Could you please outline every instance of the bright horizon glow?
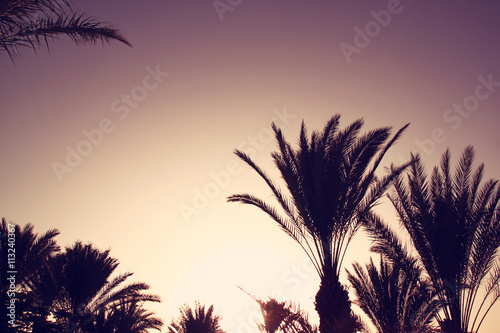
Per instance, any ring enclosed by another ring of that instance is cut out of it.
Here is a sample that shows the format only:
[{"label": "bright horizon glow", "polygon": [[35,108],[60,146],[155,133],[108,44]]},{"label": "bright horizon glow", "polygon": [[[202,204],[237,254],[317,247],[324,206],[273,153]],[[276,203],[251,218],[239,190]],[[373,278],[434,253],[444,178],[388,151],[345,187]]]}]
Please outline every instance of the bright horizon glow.
[{"label": "bright horizon glow", "polygon": [[[393,126],[393,133],[409,122],[411,126],[385,157],[382,167],[407,159],[411,151],[422,153],[429,173],[448,146],[454,163],[468,144],[476,146],[476,165],[485,162],[487,178],[500,178],[499,130],[500,89],[495,84],[486,98],[466,116],[444,113],[476,93],[481,77],[500,82],[498,30],[498,4],[463,1],[432,3],[401,0],[402,11],[348,62],[339,45],[343,42],[354,44],[355,26],[363,27],[374,18],[370,12],[386,9],[389,1],[348,3],[289,1],[282,3],[246,0],[220,20],[211,3],[177,3],[154,1],[89,0],[78,4],[82,10],[113,24],[134,44],[133,49],[117,43],[103,46],[76,46],[66,38],[50,42],[50,51],[21,49],[21,56],[14,65],[6,55],[0,54],[0,110],[0,212],[10,223],[33,223],[38,234],[55,227],[61,231],[56,241],[63,247],[80,240],[110,251],[121,262],[115,273],[134,272],[130,280],[148,283],[153,293],[162,297],[162,303],[150,307],[168,324],[185,302],[191,305],[198,299],[223,315],[222,327],[232,333],[247,333],[256,317],[257,304],[237,286],[265,300],[270,296],[300,304],[315,324],[314,297],[320,283],[317,274],[304,269],[306,254],[263,213],[254,207],[226,202],[227,195],[247,192],[269,200],[272,195],[257,174],[234,157],[233,150],[240,146],[255,150],[255,161],[276,180],[280,180],[269,154],[276,149],[274,141],[264,137],[274,120],[283,130],[287,141],[296,143],[302,119],[310,132],[321,129],[334,114],[341,113],[341,129],[360,117],[365,119],[364,132],[382,126]],[[58,179],[52,163],[66,163],[67,147],[74,149],[87,138],[83,132],[98,129],[103,119],[111,120],[106,126],[114,126],[78,165]],[[125,113],[122,94],[139,93],[149,68],[170,73]],[[361,232],[349,247],[343,268],[351,268],[352,261],[367,262],[369,244]],[[500,305],[494,305],[481,328],[482,333],[496,333]],[[229,173],[228,164],[233,173],[214,188],[214,174]],[[397,226],[394,212],[383,207],[385,220]],[[214,191],[204,202],[198,195],[207,188]],[[197,213],[182,215],[181,207],[191,206]]]}]

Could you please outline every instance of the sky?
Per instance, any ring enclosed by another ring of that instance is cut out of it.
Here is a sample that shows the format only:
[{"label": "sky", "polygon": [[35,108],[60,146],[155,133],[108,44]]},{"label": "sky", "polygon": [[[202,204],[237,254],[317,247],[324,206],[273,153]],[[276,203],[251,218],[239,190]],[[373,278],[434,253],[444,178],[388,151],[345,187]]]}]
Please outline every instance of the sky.
[{"label": "sky", "polygon": [[[58,244],[68,246],[79,240],[107,250],[120,261],[117,272],[134,271],[133,280],[146,282],[164,301],[151,307],[167,324],[184,302],[194,306],[195,300],[211,305],[223,316],[222,328],[234,333],[255,332],[256,303],[236,286],[266,300],[269,296],[297,303],[317,322],[313,301],[320,281],[303,252],[258,208],[225,202],[228,195],[248,192],[270,200],[271,194],[261,179],[232,153],[239,147],[278,180],[270,155],[276,148],[270,129],[272,121],[282,129],[288,141],[295,143],[303,120],[310,132],[321,129],[334,114],[341,113],[341,127],[363,117],[366,131],[382,126],[392,126],[395,131],[409,122],[411,126],[383,160],[386,166],[406,160],[411,152],[420,152],[429,171],[449,146],[454,162],[468,144],[476,148],[476,163],[485,162],[487,178],[499,178],[500,51],[500,4],[496,1],[304,1],[222,0],[218,1],[92,0],[74,2],[77,10],[113,24],[133,44],[132,48],[117,42],[102,46],[75,45],[67,38],[49,42],[50,50],[20,49],[22,55],[13,62],[5,53],[0,56],[0,212],[7,220],[21,225],[32,223],[40,234],[51,228],[59,228]],[[350,268],[353,261],[366,262],[370,256],[367,238],[360,232],[349,248],[343,267]],[[482,333],[496,332],[500,307],[497,303],[483,324]],[[382,204],[385,221],[397,225],[393,210]]]}]

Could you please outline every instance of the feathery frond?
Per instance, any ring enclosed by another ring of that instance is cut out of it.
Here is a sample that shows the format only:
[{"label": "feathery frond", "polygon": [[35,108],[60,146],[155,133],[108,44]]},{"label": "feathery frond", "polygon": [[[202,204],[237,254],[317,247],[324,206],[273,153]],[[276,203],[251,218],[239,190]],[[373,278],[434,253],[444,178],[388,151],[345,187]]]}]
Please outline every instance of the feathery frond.
[{"label": "feathery frond", "polygon": [[221,316],[214,313],[214,306],[212,305],[207,309],[197,301],[195,305],[194,309],[186,304],[180,308],[181,315],[176,319],[172,319],[170,326],[168,328],[168,333],[226,333],[220,326]]},{"label": "feathery frond", "polygon": [[111,26],[88,16],[74,12],[69,1],[63,0],[7,0],[0,2],[0,51],[5,52],[13,59],[19,55],[19,47],[27,47],[36,50],[43,46],[49,47],[48,40],[65,35],[72,39],[76,44],[96,44],[97,42],[108,43],[115,40],[130,46],[130,42],[120,34],[120,32]]},{"label": "feathery frond", "polygon": [[[396,177],[390,198],[399,216],[401,224],[407,232],[418,255],[419,260],[437,291],[442,310],[441,329],[445,332],[464,332],[477,331],[492,304],[497,301],[498,280],[496,273],[500,263],[498,253],[500,246],[500,189],[496,180],[489,180],[483,183],[484,164],[473,170],[474,150],[470,145],[463,152],[453,173],[450,170],[450,154],[449,149],[443,154],[440,167],[435,167],[430,177],[427,177],[419,155],[413,156],[409,174],[405,180],[403,176]],[[479,288],[486,285],[486,292],[479,297]],[[377,246],[381,249],[385,248],[384,242],[379,242]],[[391,235],[382,235],[387,241],[391,241]]]}]

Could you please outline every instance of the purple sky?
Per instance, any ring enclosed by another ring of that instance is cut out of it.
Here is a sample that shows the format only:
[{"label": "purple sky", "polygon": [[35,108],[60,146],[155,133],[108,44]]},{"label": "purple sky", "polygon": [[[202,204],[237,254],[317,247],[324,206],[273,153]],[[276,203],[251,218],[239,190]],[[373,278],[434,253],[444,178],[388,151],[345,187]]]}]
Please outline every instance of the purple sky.
[{"label": "purple sky", "polygon": [[[272,120],[282,127],[289,141],[295,142],[302,118],[310,130],[320,129],[334,113],[341,113],[342,127],[362,116],[366,121],[365,130],[388,125],[398,128],[409,122],[411,127],[386,159],[386,164],[408,157],[410,151],[421,151],[430,170],[448,146],[455,160],[468,144],[476,146],[477,162],[485,162],[487,177],[500,178],[499,144],[500,68],[500,3],[496,1],[307,1],[232,1],[232,9],[219,14],[211,1],[168,1],[94,0],[74,2],[80,10],[115,25],[133,45],[133,49],[115,42],[104,47],[76,46],[67,38],[50,42],[50,51],[21,49],[21,57],[13,63],[6,54],[0,55],[0,185],[0,211],[10,222],[34,224],[38,233],[54,227],[60,229],[59,244],[68,245],[79,239],[107,249],[121,261],[120,270],[136,272],[133,278],[147,282],[165,301],[155,309],[167,323],[184,301],[193,304],[195,299],[214,305],[224,317],[224,328],[241,333],[252,316],[253,300],[236,288],[236,284],[265,299],[277,290],[283,299],[299,302],[315,318],[312,302],[319,282],[314,274],[297,273],[297,264],[303,268],[305,255],[261,213],[250,207],[224,203],[227,195],[246,191],[265,197],[268,192],[255,174],[236,160],[232,153],[238,145],[254,152],[258,162],[275,175],[269,154],[276,147],[267,136]],[[365,261],[369,255],[366,242],[361,235],[350,249],[348,261]],[[481,332],[495,332],[500,308],[497,304],[486,320]],[[70,151],[84,152],[76,158]]]}]

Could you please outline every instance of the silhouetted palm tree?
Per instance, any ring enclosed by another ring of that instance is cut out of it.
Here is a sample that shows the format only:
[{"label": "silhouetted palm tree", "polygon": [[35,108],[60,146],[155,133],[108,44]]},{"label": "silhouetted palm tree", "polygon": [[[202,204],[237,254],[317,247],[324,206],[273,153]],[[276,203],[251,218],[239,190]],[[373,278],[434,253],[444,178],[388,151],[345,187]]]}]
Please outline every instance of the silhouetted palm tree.
[{"label": "silhouetted palm tree", "polygon": [[52,229],[39,236],[38,233],[34,233],[34,226],[31,224],[26,224],[23,228],[13,223],[7,223],[5,218],[2,218],[2,223],[0,226],[0,232],[3,238],[0,244],[0,248],[3,254],[0,258],[1,267],[7,268],[6,264],[7,255],[9,247],[7,246],[8,242],[5,237],[9,232],[9,224],[14,226],[15,240],[15,244],[13,247],[15,250],[16,281],[26,287],[30,286],[40,267],[44,266],[48,259],[60,250],[60,248],[54,239],[60,232],[56,229]]},{"label": "silhouetted palm tree", "polygon": [[[131,326],[127,332],[143,332],[147,328],[158,329],[160,322],[149,313],[141,310],[137,306],[147,302],[160,302],[159,296],[143,293],[150,288],[146,283],[133,283],[123,286],[125,280],[133,274],[126,273],[109,280],[109,278],[118,265],[118,260],[109,256],[109,250],[101,251],[88,244],[84,245],[80,242],[76,242],[72,247],[67,247],[65,251],[52,259],[40,280],[40,284],[34,289],[34,293],[41,295],[42,302],[50,309],[50,313],[61,326],[62,324],[67,332],[80,332],[96,330],[105,327],[116,327],[126,322],[132,322],[138,329],[133,331]],[[141,317],[129,317],[138,313]]]},{"label": "silhouetted palm tree", "polygon": [[206,311],[204,304],[203,306],[198,302],[196,302],[194,310],[187,304],[180,308],[181,315],[172,321],[168,329],[168,333],[226,333],[220,326],[221,316],[214,314],[214,307],[212,304]]},{"label": "silhouetted palm tree", "polygon": [[[30,224],[26,224],[23,228],[13,223],[7,223],[6,219],[2,217],[2,222],[0,226],[0,262],[1,274],[3,281],[12,274],[6,273],[9,271],[15,271],[16,315],[16,325],[8,325],[7,320],[0,320],[0,331],[5,332],[9,330],[20,330],[26,327],[26,322],[34,321],[38,316],[38,310],[34,304],[32,295],[29,292],[33,286],[37,281],[40,271],[47,263],[50,258],[60,250],[54,239],[60,232],[56,229],[52,229],[39,236],[38,233],[34,233],[34,226]],[[0,289],[0,300],[2,308],[2,318],[6,319],[5,310],[9,299],[7,294],[10,284],[2,281]],[[12,233],[16,236],[11,238],[15,241],[9,243],[7,234]],[[15,256],[13,262],[8,262],[8,253]]]},{"label": "silhouetted palm tree", "polygon": [[[15,270],[15,294],[16,318],[13,326],[6,320],[0,321],[0,332],[31,332],[35,333],[62,332],[121,332],[142,333],[152,329],[161,330],[162,322],[151,312],[143,308],[144,302],[160,302],[159,296],[143,293],[150,288],[146,283],[133,283],[123,286],[125,280],[133,274],[126,273],[109,280],[110,276],[118,265],[118,260],[109,256],[109,251],[100,251],[90,244],[84,245],[79,242],[61,252],[54,238],[60,231],[53,229],[40,236],[34,232],[34,225],[28,224],[23,227],[9,223],[3,218],[0,227],[0,264],[2,278],[7,278],[7,272]],[[4,317],[9,299],[7,292],[10,284],[1,283],[0,296]],[[15,253],[15,262],[8,261],[8,253]],[[15,242],[8,241],[8,238],[14,238]],[[15,238],[7,236],[10,232]]]},{"label": "silhouetted palm tree", "polygon": [[273,298],[271,298],[267,301],[257,300],[260,306],[264,319],[264,324],[258,324],[260,330],[265,333],[274,333],[278,331],[285,333],[314,333],[318,331],[309,322],[306,314],[297,307],[290,303],[280,302]]},{"label": "silhouetted palm tree", "polygon": [[432,326],[434,317],[439,309],[439,303],[436,298],[436,294],[429,282],[423,279],[420,268],[416,264],[416,260],[410,260],[405,270],[402,265],[391,263],[381,257],[379,270],[374,264],[372,258],[366,266],[366,271],[358,262],[353,265],[354,273],[348,272],[348,279],[353,287],[357,298],[355,302],[369,318],[379,333],[425,333],[436,332],[436,328]]},{"label": "silhouetted palm tree", "polygon": [[284,302],[285,301],[280,302],[275,299],[270,297],[268,301],[264,301],[249,294],[259,305],[265,322],[257,324],[260,331],[266,333],[274,333],[278,331],[285,333],[316,333],[317,329],[310,324],[307,315],[299,308],[290,303]]},{"label": "silhouetted palm tree", "polygon": [[8,53],[11,58],[18,55],[18,46],[26,46],[35,50],[43,44],[48,47],[48,39],[66,35],[77,43],[88,43],[93,44],[99,41],[106,42],[117,40],[130,46],[132,45],[115,29],[109,25],[96,21],[92,18],[84,15],[77,15],[73,10],[69,0],[2,0],[0,4],[0,49]]},{"label": "silhouetted palm tree", "polygon": [[[469,146],[464,151],[453,174],[450,170],[450,154],[448,149],[443,155],[440,168],[435,167],[431,176],[427,177],[419,155],[412,156],[413,162],[407,177],[399,176],[395,182],[393,193],[389,196],[398,213],[400,221],[408,233],[420,261],[438,294],[443,313],[438,318],[443,332],[450,333],[477,332],[484,318],[500,296],[500,259],[497,254],[500,247],[500,188],[497,180],[489,180],[482,184],[484,168],[483,164],[473,171],[474,149]],[[382,252],[394,252],[389,241],[379,247]]]},{"label": "silhouetted palm tree", "polygon": [[375,173],[387,151],[397,140],[408,125],[399,130],[393,138],[388,141],[392,128],[386,127],[374,130],[359,136],[364,121],[360,118],[342,131],[338,129],[340,115],[335,115],[326,125],[322,133],[314,132],[309,139],[303,122],[301,129],[298,149],[294,150],[285,140],[280,129],[272,125],[278,143],[279,151],[271,154],[290,193],[290,197],[286,196],[264,172],[244,152],[236,150],[236,154],[259,174],[270,188],[283,211],[284,215],[277,212],[270,204],[250,194],[241,194],[230,196],[227,201],[255,205],[266,213],[293,239],[300,245],[312,262],[321,279],[321,285],[316,297],[316,309],[320,318],[320,329],[321,333],[339,332],[346,333],[354,331],[359,327],[357,317],[352,313],[348,293],[339,280],[339,275],[345,253],[349,243],[363,220],[391,182],[407,165],[393,169],[391,173],[378,180]]}]

